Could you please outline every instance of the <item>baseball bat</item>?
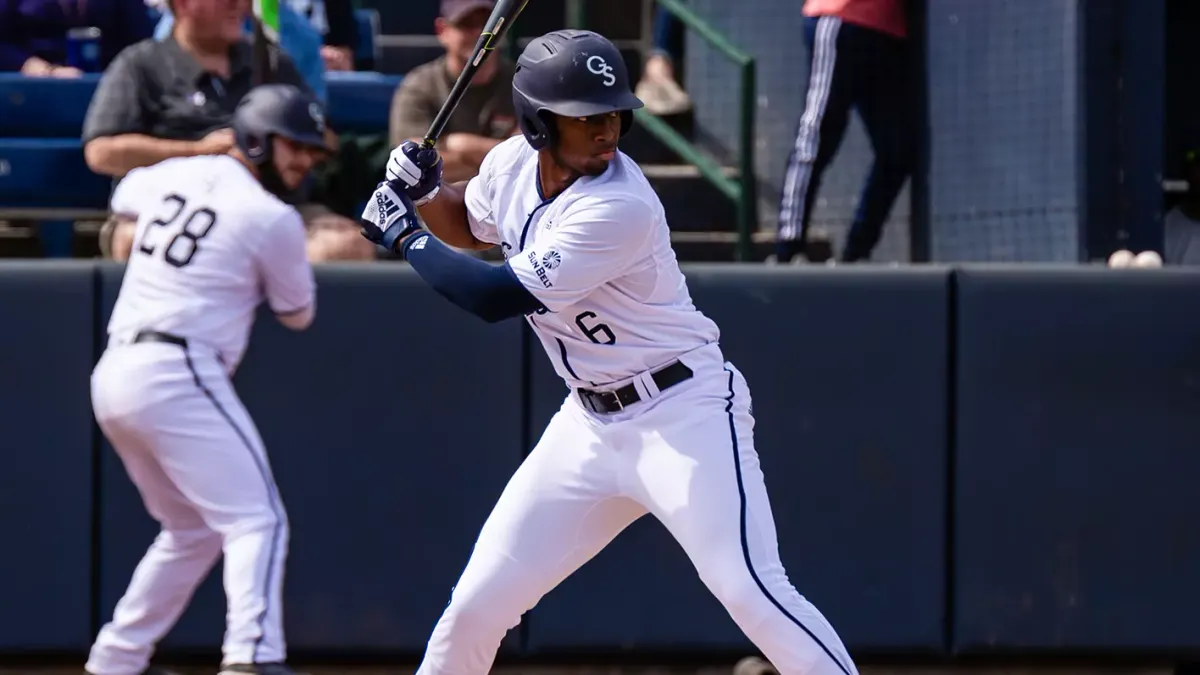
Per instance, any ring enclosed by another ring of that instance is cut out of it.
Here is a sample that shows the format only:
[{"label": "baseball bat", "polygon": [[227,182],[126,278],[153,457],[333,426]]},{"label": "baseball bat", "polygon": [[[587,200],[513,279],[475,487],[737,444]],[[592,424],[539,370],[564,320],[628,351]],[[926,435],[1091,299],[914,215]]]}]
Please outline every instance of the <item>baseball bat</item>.
[{"label": "baseball bat", "polygon": [[253,0],[253,21],[252,84],[256,86],[273,82],[276,70],[271,45],[278,45],[279,35],[279,15],[278,0]]},{"label": "baseball bat", "polygon": [[483,31],[473,50],[472,56],[460,74],[425,135],[423,146],[430,149],[436,144],[450,118],[476,73],[479,67],[501,41],[529,0],[498,0],[484,27]]}]

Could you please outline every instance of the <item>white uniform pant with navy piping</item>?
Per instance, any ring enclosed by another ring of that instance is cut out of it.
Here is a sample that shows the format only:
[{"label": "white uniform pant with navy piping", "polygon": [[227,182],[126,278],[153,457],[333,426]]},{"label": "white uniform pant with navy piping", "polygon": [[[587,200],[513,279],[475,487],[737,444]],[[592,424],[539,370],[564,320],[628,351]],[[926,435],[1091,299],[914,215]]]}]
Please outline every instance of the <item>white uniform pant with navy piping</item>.
[{"label": "white uniform pant with navy piping", "polygon": [[110,621],[99,632],[85,668],[96,675],[133,675],[144,670],[157,643],[170,631],[187,606],[195,589],[224,553],[224,583],[228,607],[223,656],[224,664],[281,661],[287,657],[282,624],[282,589],[288,541],[288,523],[259,434],[215,354],[200,348],[157,343],[110,346],[92,374],[92,404],[99,426],[116,451],[149,512],[162,527],[137,568]]},{"label": "white uniform pant with navy piping", "polygon": [[737,624],[783,675],[857,675],[856,667],[832,625],[790,584],[779,556],[773,517],[753,440],[749,393],[741,373],[718,358],[690,364],[696,376],[650,400],[603,418],[586,411],[570,396],[549,424],[538,444],[512,477],[482,529],[471,556],[430,639],[417,675],[484,675],[489,672],[503,637],[542,597],[601,550],[627,526],[646,513],[652,513],[680,543],[706,585]]}]

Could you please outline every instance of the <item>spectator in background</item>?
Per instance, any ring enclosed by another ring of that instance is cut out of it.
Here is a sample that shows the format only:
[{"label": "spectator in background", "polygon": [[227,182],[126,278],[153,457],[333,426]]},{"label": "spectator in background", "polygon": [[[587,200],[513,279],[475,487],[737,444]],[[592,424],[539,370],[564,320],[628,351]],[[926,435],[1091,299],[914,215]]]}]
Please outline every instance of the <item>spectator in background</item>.
[{"label": "spectator in background", "polygon": [[152,31],[152,21],[142,0],[0,0],[0,72],[16,72],[37,77],[78,77],[83,71],[68,64],[67,33],[73,28],[93,27],[99,29],[99,52],[96,70],[102,70],[126,47],[149,37]]},{"label": "spectator in background", "polygon": [[[435,32],[446,51],[445,55],[412,70],[404,79],[394,95],[390,115],[390,140],[393,147],[409,139],[420,142],[461,71],[469,59],[494,4],[487,0],[441,0],[440,16],[435,21]],[[476,175],[485,154],[501,141],[519,132],[512,101],[512,81],[514,70],[512,62],[496,50],[481,66],[447,125],[438,145],[444,164],[443,175],[446,182],[462,181]]]},{"label": "spectator in background", "polygon": [[[252,46],[243,36],[251,0],[170,0],[169,7],[176,19],[171,36],[161,41],[149,39],[125,49],[104,72],[85,118],[83,134],[85,160],[94,172],[120,178],[133,168],[150,165],[174,157],[225,153],[234,143],[233,131],[228,126],[237,104],[252,87]],[[359,235],[359,225],[319,204],[307,203],[305,194],[296,194],[291,201],[297,204],[309,231],[309,256],[315,261],[339,259],[375,259],[375,247]],[[128,221],[111,220],[102,231],[102,245],[118,261],[128,258]],[[286,54],[278,54],[278,80],[311,92]]]},{"label": "spectator in background", "polygon": [[1163,222],[1164,232],[1164,264],[1169,265],[1200,265],[1200,156],[1197,149],[1189,149],[1184,154],[1185,177],[1188,183],[1187,191],[1181,200],[1165,214]]},{"label": "spectator in background", "polygon": [[351,0],[284,0],[290,9],[305,19],[318,33],[321,42],[320,55],[327,71],[354,71],[354,47],[357,42],[357,26],[354,15],[354,6]]},{"label": "spectator in background", "polygon": [[676,17],[664,8],[658,7],[655,14],[653,30],[654,47],[645,63],[642,76],[634,93],[643,101],[646,109],[649,113],[660,116],[679,114],[690,109],[692,104],[689,96],[679,84],[675,65],[683,56],[684,27]]},{"label": "spectator in background", "polygon": [[839,148],[848,125],[850,109],[856,108],[871,140],[875,158],[865,184],[840,258],[844,262],[867,260],[880,240],[884,224],[914,164],[917,132],[915,124],[912,64],[903,0],[806,0],[803,9],[805,38],[808,45],[810,75],[805,104],[787,166],[780,210],[776,257],[779,262],[789,262],[794,256],[805,254],[812,208],[823,174]]},{"label": "spectator in background", "polygon": [[[325,67],[321,52],[321,37],[316,28],[309,23],[308,19],[284,4],[279,5],[280,46],[290,59],[307,84],[314,95],[323,102],[327,102],[327,88],[325,80]],[[167,4],[166,0],[147,0],[147,4],[159,9],[161,16],[154,33],[155,39],[162,40],[171,36],[174,24],[174,16]],[[253,22],[246,21],[245,32],[248,37],[253,35]]]}]

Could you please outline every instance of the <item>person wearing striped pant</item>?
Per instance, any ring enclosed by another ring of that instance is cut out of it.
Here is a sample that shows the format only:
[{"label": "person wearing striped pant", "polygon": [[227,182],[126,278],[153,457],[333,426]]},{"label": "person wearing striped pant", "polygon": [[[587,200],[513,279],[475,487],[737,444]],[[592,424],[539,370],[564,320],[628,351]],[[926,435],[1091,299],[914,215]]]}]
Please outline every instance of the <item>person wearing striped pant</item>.
[{"label": "person wearing striped pant", "polygon": [[913,83],[904,0],[806,0],[803,8],[805,40],[808,46],[810,75],[805,104],[787,166],[780,209],[776,254],[778,262],[788,262],[798,255],[805,255],[812,208],[823,174],[842,143],[852,107],[860,114],[874,150],[874,159],[840,258],[844,262],[867,260],[881,237],[883,225],[914,164],[916,130],[913,109]]}]

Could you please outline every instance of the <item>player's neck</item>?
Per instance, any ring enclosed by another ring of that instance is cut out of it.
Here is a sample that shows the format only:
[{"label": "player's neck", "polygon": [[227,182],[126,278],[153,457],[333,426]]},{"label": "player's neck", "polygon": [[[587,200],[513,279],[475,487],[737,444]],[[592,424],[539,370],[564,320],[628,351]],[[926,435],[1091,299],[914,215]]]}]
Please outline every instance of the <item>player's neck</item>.
[{"label": "player's neck", "polygon": [[579,178],[580,174],[559,164],[548,149],[539,150],[538,179],[542,198],[548,200],[555,197],[565,190]]},{"label": "player's neck", "polygon": [[254,177],[258,178],[259,174],[258,167],[255,165],[242,153],[240,149],[235,147],[228,152],[227,154],[232,157],[245,167]]}]

